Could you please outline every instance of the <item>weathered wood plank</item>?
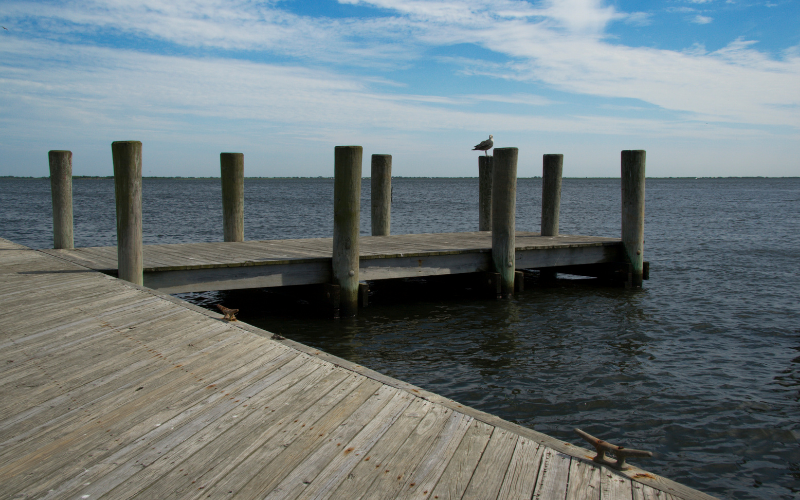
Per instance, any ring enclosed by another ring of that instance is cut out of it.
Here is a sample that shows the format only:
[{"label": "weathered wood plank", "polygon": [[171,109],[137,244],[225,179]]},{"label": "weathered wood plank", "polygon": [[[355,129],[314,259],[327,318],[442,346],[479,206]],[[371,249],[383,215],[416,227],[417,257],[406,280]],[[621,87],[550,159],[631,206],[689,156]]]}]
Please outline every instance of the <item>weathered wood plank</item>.
[{"label": "weathered wood plank", "polygon": [[531,499],[538,477],[542,457],[545,447],[528,439],[521,437],[518,441],[497,498],[504,499]]},{"label": "weathered wood plank", "polygon": [[[230,371],[230,362],[246,352],[248,345],[240,342],[219,358],[219,365],[198,360],[180,367],[169,360],[165,363],[154,360],[159,356],[154,355],[152,359],[160,365],[154,374],[141,382],[142,392],[133,389],[102,398],[102,404],[96,402],[84,411],[76,413],[67,425],[52,427],[19,445],[30,451],[22,455],[17,446],[4,448],[0,454],[0,458],[7,458],[11,455],[18,458],[6,462],[0,469],[0,479],[8,479],[8,484],[23,479],[15,475],[21,470],[38,471],[43,474],[58,466],[59,457],[74,456],[76,452],[91,445],[92,437],[99,438],[104,433],[126,428],[143,414],[162,404],[160,398],[171,397],[194,388],[193,382],[199,382],[210,374],[221,370]],[[72,444],[78,439],[81,443],[77,448]],[[42,457],[48,457],[47,461],[42,461]]]},{"label": "weathered wood plank", "polygon": [[606,500],[632,500],[632,494],[631,481],[624,476],[613,472],[607,468],[602,468],[600,473],[601,485],[601,499]]},{"label": "weathered wood plank", "polygon": [[594,464],[579,459],[573,458],[570,465],[569,478],[566,500],[601,500],[601,489],[600,480],[601,468]]},{"label": "weathered wood plank", "polygon": [[[237,459],[242,446],[252,451],[253,438],[263,446],[268,436],[251,435],[259,426],[252,425],[262,418],[267,425],[271,436],[286,428],[281,425],[293,420],[344,380],[348,376],[314,364],[293,369],[273,387],[259,383],[255,397],[251,397],[250,410],[245,410],[243,398],[225,401],[210,418],[191,420],[187,429],[156,443],[156,447],[129,459],[125,480],[108,493],[111,498],[182,498],[207,489],[218,468],[230,471],[231,463],[238,463]],[[296,406],[288,403],[306,391]],[[136,469],[137,464],[147,466],[140,471]]]},{"label": "weathered wood plank", "polygon": [[[159,411],[154,412],[119,434],[109,434],[108,441],[98,443],[96,448],[87,454],[96,458],[92,463],[81,464],[83,470],[78,474],[62,467],[58,476],[52,476],[30,488],[29,492],[48,491],[49,496],[59,498],[91,485],[90,496],[106,492],[125,480],[155,459],[164,459],[175,456],[174,446],[188,447],[192,438],[208,429],[209,424],[218,424],[225,413],[246,413],[252,411],[262,403],[264,398],[273,397],[289,384],[318,369],[319,365],[305,363],[301,356],[288,350],[269,362],[257,367],[258,361],[241,367],[235,371],[214,380],[207,387],[199,387],[192,393]],[[266,391],[253,395],[259,388],[267,387]]]},{"label": "weathered wood plank", "polygon": [[354,499],[358,498],[368,492],[369,487],[376,478],[382,474],[384,470],[383,466],[387,463],[417,426],[422,419],[428,414],[433,407],[432,403],[416,398],[391,427],[366,454],[362,461],[349,473],[346,480],[328,498]]},{"label": "weathered wood plank", "polygon": [[420,460],[420,465],[411,473],[403,486],[397,494],[397,498],[428,498],[445,469],[454,455],[464,436],[471,426],[474,419],[459,412],[453,412],[442,431],[438,434],[428,453]]},{"label": "weathered wood plank", "polygon": [[[221,379],[208,386],[201,400],[188,401],[185,406],[168,407],[118,435],[114,446],[86,471],[52,491],[55,498],[79,490],[93,498],[109,491],[130,478],[144,467],[159,459],[171,460],[191,451],[198,441],[190,439],[228,414],[234,415],[240,412],[258,412],[262,407],[265,398],[275,397],[275,404],[286,403],[279,398],[282,390],[302,380],[314,383],[331,370],[324,370],[318,365],[305,363],[302,357],[287,351],[287,358],[282,360],[253,384],[252,379],[236,380]],[[149,479],[156,475],[157,466],[151,471],[142,472]],[[167,467],[172,471],[178,467]]]},{"label": "weathered wood plank", "polygon": [[548,448],[544,450],[541,460],[536,485],[533,494],[533,499],[538,500],[544,500],[554,498],[565,498],[567,490],[567,481],[569,476],[571,457]]},{"label": "weathered wood plank", "polygon": [[359,498],[370,499],[396,498],[400,490],[407,481],[409,474],[424,457],[436,438],[445,426],[453,412],[446,408],[437,405],[432,408],[397,451],[389,460],[384,461],[380,468],[382,472],[370,486],[369,491]]},{"label": "weathered wood plank", "polygon": [[404,391],[399,390],[378,416],[369,423],[352,440],[341,447],[336,448],[337,455],[328,461],[323,470],[312,479],[315,463],[312,457],[308,466],[306,475],[309,483],[305,489],[299,493],[298,498],[320,500],[328,498],[365,456],[375,444],[396,421],[412,402],[415,398]]},{"label": "weathered wood plank", "polygon": [[670,500],[674,499],[679,500],[678,498],[648,486],[633,481],[632,486],[633,500]]},{"label": "weathered wood plank", "polygon": [[495,428],[474,472],[467,488],[462,498],[467,499],[481,499],[496,498],[502,485],[509,463],[513,455],[519,436],[504,430]]},{"label": "weathered wood plank", "polygon": [[461,499],[470,483],[477,465],[488,443],[495,428],[475,419],[458,447],[453,457],[435,487],[430,497],[439,500],[450,500]]},{"label": "weathered wood plank", "polygon": [[[329,435],[338,427],[344,424],[346,419],[352,419],[355,429],[360,429],[366,421],[365,415],[358,412],[362,407],[367,416],[372,416],[378,410],[384,406],[387,401],[385,397],[375,395],[381,387],[381,383],[368,379],[364,379],[361,383],[321,418],[313,423],[313,428],[307,428],[295,438],[291,444],[283,443],[283,450],[267,468],[263,470],[255,477],[241,490],[237,493],[236,498],[262,498],[291,473],[294,468],[328,439],[335,440]],[[352,429],[342,430],[345,436],[351,435]],[[367,400],[371,400],[370,404],[366,404]],[[336,443],[341,446],[341,440]]]},{"label": "weathered wood plank", "polygon": [[[318,437],[319,432],[326,435],[332,422],[344,412],[348,415],[353,411],[352,405],[358,402],[358,407],[374,390],[374,386],[368,384],[358,391],[353,398],[347,398],[353,391],[364,383],[364,378],[349,374],[340,384],[323,397],[311,408],[294,420],[287,423],[281,431],[278,439],[269,440],[246,456],[237,457],[237,466],[228,472],[220,481],[210,488],[206,488],[209,495],[222,494],[229,491],[243,499],[266,493],[264,489],[277,483],[275,473],[282,479],[287,472],[277,461],[278,467],[267,476],[262,475],[275,458],[290,447],[301,434],[312,432],[311,437]],[[330,419],[323,418],[331,411]],[[321,425],[317,427],[317,421],[323,419]],[[364,394],[366,389],[370,390],[368,394]]]},{"label": "weathered wood plank", "polygon": [[288,500],[296,497],[309,485],[313,482],[319,472],[339,453],[351,453],[355,450],[348,446],[349,442],[366,426],[376,418],[382,416],[381,412],[398,394],[400,390],[381,384],[369,399],[364,403],[347,419],[330,433],[327,440],[321,439],[322,443],[313,453],[305,453],[305,458],[278,484],[273,488],[265,498],[273,500],[283,499]]}]

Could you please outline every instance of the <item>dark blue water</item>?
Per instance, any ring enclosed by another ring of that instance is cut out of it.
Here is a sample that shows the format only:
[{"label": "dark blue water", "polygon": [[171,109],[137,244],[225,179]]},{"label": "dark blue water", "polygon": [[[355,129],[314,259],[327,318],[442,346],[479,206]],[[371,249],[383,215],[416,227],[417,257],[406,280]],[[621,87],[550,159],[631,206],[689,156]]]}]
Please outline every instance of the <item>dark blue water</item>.
[{"label": "dark blue water", "polygon": [[[798,498],[800,491],[800,291],[797,268],[800,263],[800,179],[648,179],[644,257],[651,262],[651,279],[641,291],[594,286],[587,281],[561,280],[552,287],[534,287],[511,300],[497,301],[426,293],[421,283],[413,299],[380,302],[361,311],[358,319],[337,321],[294,315],[269,306],[270,295],[256,290],[241,317],[249,322],[559,438],[579,444],[571,429],[578,427],[605,439],[656,452],[654,459],[636,462],[646,469],[723,498]],[[245,238],[262,239],[331,236],[332,179],[279,180],[247,179]],[[222,240],[219,180],[144,179],[144,237],[146,244]],[[392,233],[467,231],[477,229],[477,179],[394,179]],[[0,236],[35,248],[52,246],[51,210],[48,179],[0,179]],[[612,236],[619,235],[620,203],[618,179],[564,179],[560,232]],[[74,180],[76,246],[115,244],[112,180]],[[541,180],[519,179],[517,225],[519,230],[539,230]],[[369,182],[365,179],[362,204],[362,233],[369,233]],[[237,295],[209,293],[184,296],[198,303],[207,304]]]}]

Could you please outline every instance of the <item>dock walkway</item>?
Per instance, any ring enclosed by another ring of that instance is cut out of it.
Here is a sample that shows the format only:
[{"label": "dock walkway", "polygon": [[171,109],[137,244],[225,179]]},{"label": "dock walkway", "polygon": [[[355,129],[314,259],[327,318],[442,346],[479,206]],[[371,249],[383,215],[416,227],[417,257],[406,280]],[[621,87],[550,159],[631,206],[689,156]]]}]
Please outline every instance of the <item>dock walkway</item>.
[{"label": "dock walkway", "polygon": [[[148,245],[143,246],[144,286],[168,293],[176,293],[330,283],[332,279],[331,266],[332,238],[305,239]],[[360,260],[359,279],[365,281],[487,271],[492,269],[491,253],[492,241],[491,231],[478,232],[392,235],[376,237],[362,235],[359,239]],[[553,267],[607,263],[624,261],[622,242],[619,238],[567,235],[546,237],[534,232],[516,232],[516,269]],[[117,248],[110,246],[42,251],[85,267],[114,275],[117,270]]]},{"label": "dock walkway", "polygon": [[0,498],[154,499],[247,498],[377,498],[455,498],[626,499],[711,499],[708,495],[636,468],[620,473],[588,461],[589,452],[319,351],[238,322],[226,323],[220,316],[160,292],[137,286],[0,238]]}]

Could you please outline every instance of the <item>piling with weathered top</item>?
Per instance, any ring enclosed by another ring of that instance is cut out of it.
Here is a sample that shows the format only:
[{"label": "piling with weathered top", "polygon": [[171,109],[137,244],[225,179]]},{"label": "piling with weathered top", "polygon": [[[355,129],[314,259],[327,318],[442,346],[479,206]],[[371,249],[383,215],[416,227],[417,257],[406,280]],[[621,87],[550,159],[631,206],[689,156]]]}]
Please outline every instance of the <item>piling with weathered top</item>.
[{"label": "piling with weathered top", "polygon": [[499,273],[501,278],[501,291],[504,296],[508,296],[514,293],[515,267],[515,209],[518,148],[495,148],[494,153],[492,184],[492,256],[495,272]]},{"label": "piling with weathered top", "polygon": [[224,242],[239,242],[244,241],[244,172],[243,153],[220,153],[223,217]]},{"label": "piling with weathered top", "polygon": [[493,156],[479,156],[479,231],[492,231],[492,175]]},{"label": "piling with weathered top", "polygon": [[334,207],[334,223],[332,261],[333,283],[340,286],[340,309],[342,317],[353,316],[357,313],[359,281],[359,226],[362,162],[363,148],[359,146],[336,146],[335,152]]},{"label": "piling with weathered top", "polygon": [[628,280],[628,286],[635,287],[642,287],[643,270],[644,216],[645,192],[645,168],[646,152],[642,150],[627,150],[621,152],[621,187],[622,213],[621,236],[626,255],[631,265],[631,270]]},{"label": "piling with weathered top", "polygon": [[390,232],[391,206],[392,196],[391,176],[392,156],[387,154],[373,154],[371,161],[371,224],[373,236],[388,236]]},{"label": "piling with weathered top", "polygon": [[112,150],[114,173],[117,231],[118,278],[143,286],[142,209],[142,143],[138,141],[117,141],[112,143]]},{"label": "piling with weathered top", "polygon": [[53,217],[54,249],[74,249],[73,226],[72,185],[72,153],[68,151],[52,150],[48,152],[49,161]]},{"label": "piling with weathered top", "polygon": [[543,159],[542,202],[541,229],[541,236],[557,236],[559,233],[559,222],[561,191],[562,178],[563,154],[544,154]]}]

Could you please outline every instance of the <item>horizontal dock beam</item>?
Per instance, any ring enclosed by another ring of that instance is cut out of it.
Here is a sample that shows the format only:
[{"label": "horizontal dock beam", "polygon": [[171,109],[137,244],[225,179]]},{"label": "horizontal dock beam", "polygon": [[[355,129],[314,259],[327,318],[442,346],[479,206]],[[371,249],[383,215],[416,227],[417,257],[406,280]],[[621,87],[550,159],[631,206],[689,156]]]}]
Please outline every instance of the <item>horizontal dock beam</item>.
[{"label": "horizontal dock beam", "polygon": [[[329,237],[300,240],[278,240],[231,243],[201,243],[170,245],[148,245],[144,247],[144,286],[168,293],[177,293],[331,283],[331,245]],[[360,238],[362,250],[359,261],[359,279],[369,281],[492,271],[491,234],[487,232],[457,233],[402,235]],[[624,259],[622,243],[620,239],[567,235],[542,238],[538,233],[516,232],[515,269],[535,269],[620,262]],[[115,247],[95,247],[70,250],[42,250],[50,254],[80,265],[112,275],[116,274]]]}]

